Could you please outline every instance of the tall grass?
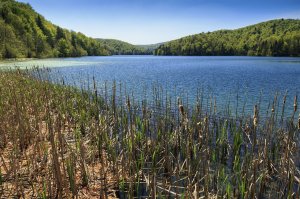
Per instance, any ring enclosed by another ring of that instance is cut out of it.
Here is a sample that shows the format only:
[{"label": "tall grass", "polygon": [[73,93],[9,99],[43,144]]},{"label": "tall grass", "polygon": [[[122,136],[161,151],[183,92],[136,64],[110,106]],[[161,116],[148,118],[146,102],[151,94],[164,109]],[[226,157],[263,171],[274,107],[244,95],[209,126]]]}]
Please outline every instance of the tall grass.
[{"label": "tall grass", "polygon": [[[253,105],[254,109],[252,116],[221,117],[217,112],[216,98],[210,97],[210,102],[205,102],[203,93],[199,90],[195,104],[190,104],[183,94],[178,98],[169,97],[160,87],[154,87],[152,97],[139,100],[115,81],[110,87],[107,83],[103,97],[99,94],[95,78],[92,90],[82,90],[72,87],[46,82],[44,71],[15,71],[0,72],[0,198],[20,197],[31,198],[141,198],[145,197],[156,198],[299,198],[300,190],[300,139],[300,114],[298,119],[297,96],[294,101],[294,113],[290,116],[285,115],[286,94],[279,111],[279,96],[274,96],[267,118],[260,118],[259,104]],[[30,75],[34,72],[35,77]]]}]

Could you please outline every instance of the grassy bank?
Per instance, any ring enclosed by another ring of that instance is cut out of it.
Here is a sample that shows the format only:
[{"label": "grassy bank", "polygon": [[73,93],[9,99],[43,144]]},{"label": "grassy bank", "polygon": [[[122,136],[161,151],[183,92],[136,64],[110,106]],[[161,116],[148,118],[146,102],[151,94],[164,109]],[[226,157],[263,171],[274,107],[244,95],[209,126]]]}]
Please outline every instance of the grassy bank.
[{"label": "grassy bank", "polygon": [[[152,103],[156,106],[150,106],[148,100],[138,101],[115,84],[104,92],[112,95],[99,96],[96,81],[89,92],[62,85],[53,84],[32,77],[25,71],[0,72],[0,198],[20,197],[47,198],[69,198],[73,197],[88,198],[130,198],[146,196],[153,198],[263,198],[299,198],[300,190],[300,140],[297,99],[295,98],[293,115],[287,117],[284,113],[286,100],[279,102],[276,96],[271,103],[268,118],[261,120],[258,106],[254,106],[253,117],[220,118],[216,113],[217,105],[212,101],[209,111],[204,108],[203,96],[199,93],[196,104],[190,105],[179,98],[175,100],[162,94],[158,88],[153,89]],[[36,77],[44,76],[48,73],[36,70]],[[282,110],[277,108],[279,103],[283,103]],[[124,99],[117,96],[127,96]]]}]

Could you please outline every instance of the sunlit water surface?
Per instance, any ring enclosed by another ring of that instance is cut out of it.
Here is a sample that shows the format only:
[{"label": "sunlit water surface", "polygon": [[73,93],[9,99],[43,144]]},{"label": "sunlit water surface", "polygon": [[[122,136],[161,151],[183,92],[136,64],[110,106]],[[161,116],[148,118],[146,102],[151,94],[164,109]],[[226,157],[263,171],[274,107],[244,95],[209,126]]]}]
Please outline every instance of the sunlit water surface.
[{"label": "sunlit water surface", "polygon": [[94,76],[99,90],[103,95],[105,82],[107,82],[107,87],[110,88],[114,79],[118,85],[122,84],[123,92],[131,93],[138,99],[148,98],[150,102],[152,99],[153,85],[162,88],[164,94],[167,93],[176,104],[177,97],[181,97],[185,103],[191,106],[195,103],[198,92],[204,93],[204,106],[209,107],[211,101],[217,100],[217,111],[222,113],[228,105],[234,115],[237,109],[240,115],[245,109],[245,113],[250,115],[253,111],[253,105],[260,103],[260,108],[261,114],[265,114],[277,91],[279,96],[278,99],[279,110],[282,103],[284,94],[288,91],[286,117],[290,116],[293,109],[293,97],[300,92],[300,58],[258,57],[189,57],[179,56],[175,57],[161,56],[110,56],[108,57],[91,57],[71,58],[32,60],[17,62],[4,62],[0,63],[0,68],[11,67],[31,68],[35,66],[51,68],[50,75],[51,80],[61,82],[62,78],[66,84],[73,85],[85,89],[92,88],[92,80]]}]

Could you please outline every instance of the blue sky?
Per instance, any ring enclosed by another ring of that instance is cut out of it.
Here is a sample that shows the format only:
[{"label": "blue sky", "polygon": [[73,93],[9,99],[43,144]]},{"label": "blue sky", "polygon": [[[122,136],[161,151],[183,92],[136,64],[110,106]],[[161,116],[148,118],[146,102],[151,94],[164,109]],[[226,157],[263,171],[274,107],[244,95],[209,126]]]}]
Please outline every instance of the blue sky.
[{"label": "blue sky", "polygon": [[53,23],[62,27],[83,33],[89,36],[99,38],[107,38],[118,39],[135,44],[149,44],[163,42],[182,37],[182,36],[221,29],[233,29],[272,19],[281,18],[295,18],[300,19],[300,0],[20,0],[18,1],[30,3],[33,8]]}]

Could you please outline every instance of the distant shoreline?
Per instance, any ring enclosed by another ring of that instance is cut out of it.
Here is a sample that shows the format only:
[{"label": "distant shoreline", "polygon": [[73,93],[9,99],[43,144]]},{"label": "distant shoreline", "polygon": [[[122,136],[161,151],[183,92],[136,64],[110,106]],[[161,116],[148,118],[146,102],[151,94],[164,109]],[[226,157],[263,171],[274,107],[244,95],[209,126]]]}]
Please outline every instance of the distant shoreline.
[{"label": "distant shoreline", "polygon": [[63,59],[74,58],[93,57],[109,57],[128,56],[128,57],[135,56],[144,56],[163,57],[247,57],[252,58],[250,57],[265,58],[272,58],[270,57],[277,58],[275,57],[282,58],[300,58],[300,56],[261,56],[255,55],[257,56],[245,55],[145,55],[142,54],[138,55],[118,55],[100,56],[88,56],[70,57],[56,57],[38,58],[14,58],[4,59],[0,59],[0,63],[4,63],[23,62],[37,60],[56,59]]}]

